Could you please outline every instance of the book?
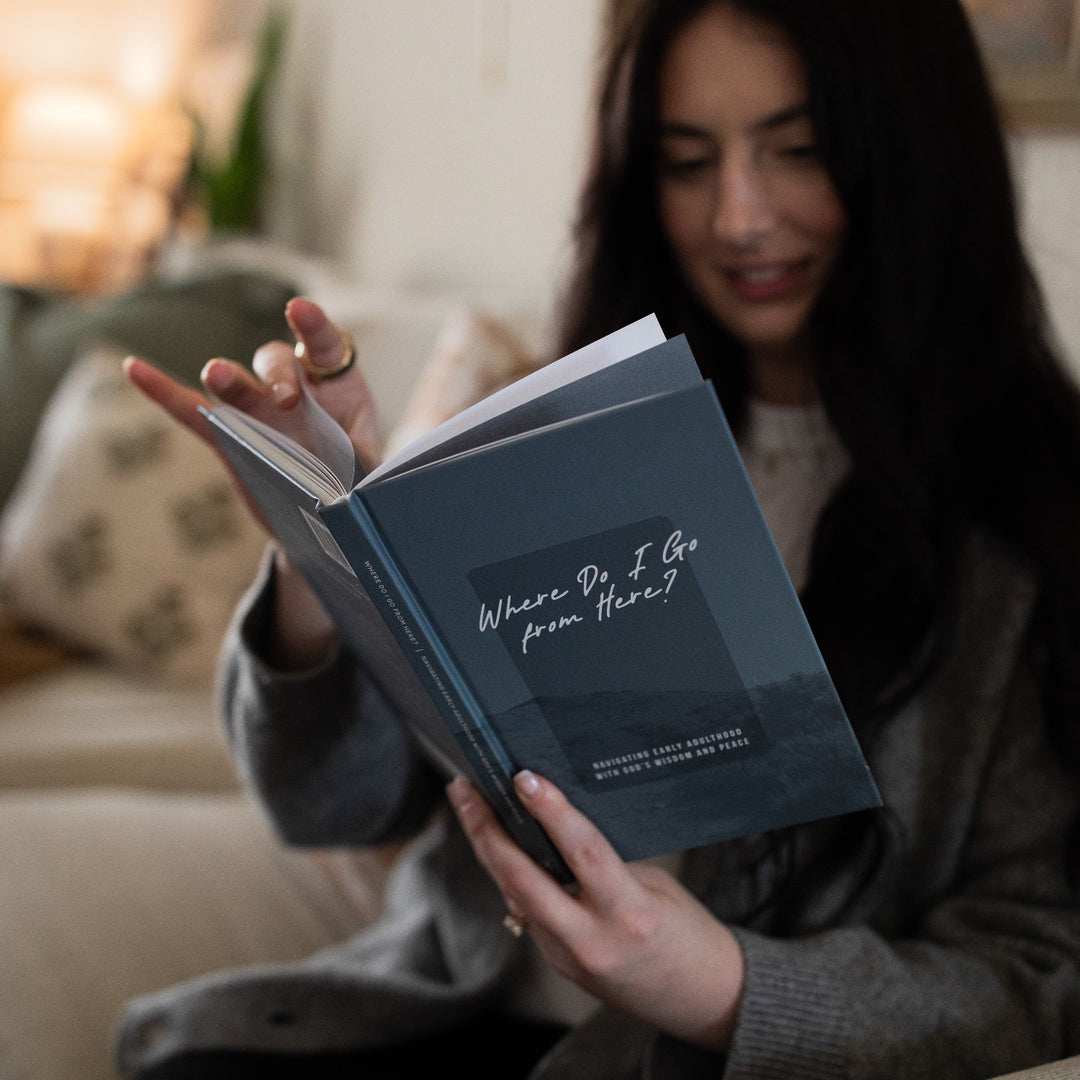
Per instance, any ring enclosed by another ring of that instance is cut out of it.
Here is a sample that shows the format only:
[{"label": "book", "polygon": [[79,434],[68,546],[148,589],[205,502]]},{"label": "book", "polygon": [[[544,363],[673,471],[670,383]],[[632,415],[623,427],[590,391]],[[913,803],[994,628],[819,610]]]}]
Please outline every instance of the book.
[{"label": "book", "polygon": [[514,839],[558,879],[570,878],[560,855],[515,796],[511,777],[524,767],[551,779],[629,861],[880,805],[879,795],[767,527],[713,388],[702,378],[684,336],[668,339],[650,316],[534,372],[435,429],[365,476],[343,431],[307,396],[296,419],[304,445],[225,405],[207,411],[223,450],[359,659],[423,749],[448,775],[463,773],[479,788]]}]

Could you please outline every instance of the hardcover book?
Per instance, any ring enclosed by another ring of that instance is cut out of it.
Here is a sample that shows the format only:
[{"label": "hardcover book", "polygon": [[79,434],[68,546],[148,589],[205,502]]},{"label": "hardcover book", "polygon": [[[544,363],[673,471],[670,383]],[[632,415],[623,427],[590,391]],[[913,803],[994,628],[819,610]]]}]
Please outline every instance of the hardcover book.
[{"label": "hardcover book", "polygon": [[302,406],[307,449],[226,405],[208,411],[223,449],[356,654],[428,755],[448,773],[465,773],[481,790],[516,841],[559,879],[568,879],[563,860],[514,795],[512,775],[527,767],[554,781],[627,860],[670,852],[879,805],[879,796],[757,503],[713,388],[702,379],[684,337],[666,340],[652,316],[539,370],[437,428],[364,477],[346,436],[309,397]]}]

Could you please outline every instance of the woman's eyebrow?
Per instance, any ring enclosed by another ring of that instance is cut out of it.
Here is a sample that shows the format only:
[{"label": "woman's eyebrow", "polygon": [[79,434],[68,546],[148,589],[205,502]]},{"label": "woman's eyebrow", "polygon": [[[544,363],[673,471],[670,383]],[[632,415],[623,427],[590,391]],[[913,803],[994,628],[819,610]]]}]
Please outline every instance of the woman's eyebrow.
[{"label": "woman's eyebrow", "polygon": [[[754,121],[751,126],[752,130],[765,132],[781,128],[792,123],[809,118],[810,114],[809,104],[798,103],[783,108]],[[691,123],[676,120],[668,121],[661,120],[659,127],[659,137],[692,138],[700,139],[711,137],[708,129]]]},{"label": "woman's eyebrow", "polygon": [[688,123],[678,122],[662,122],[659,128],[659,136],[664,137],[699,139],[709,138],[708,132],[702,128]]},{"label": "woman's eyebrow", "polygon": [[801,103],[787,107],[765,117],[752,125],[759,130],[773,130],[810,117],[809,104]]}]

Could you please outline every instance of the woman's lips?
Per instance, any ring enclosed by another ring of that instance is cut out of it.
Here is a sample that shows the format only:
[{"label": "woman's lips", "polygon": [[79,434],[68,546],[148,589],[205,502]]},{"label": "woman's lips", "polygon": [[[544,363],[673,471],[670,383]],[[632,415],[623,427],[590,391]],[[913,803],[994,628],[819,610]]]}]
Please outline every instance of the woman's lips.
[{"label": "woman's lips", "polygon": [[811,260],[803,260],[767,263],[742,266],[725,266],[721,268],[722,275],[736,294],[747,301],[762,302],[783,298],[799,289],[805,282],[810,272]]}]

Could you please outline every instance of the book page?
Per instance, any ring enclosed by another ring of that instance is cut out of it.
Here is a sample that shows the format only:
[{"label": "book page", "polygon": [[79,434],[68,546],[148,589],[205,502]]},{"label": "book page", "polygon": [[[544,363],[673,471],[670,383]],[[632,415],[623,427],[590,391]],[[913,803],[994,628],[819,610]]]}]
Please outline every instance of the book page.
[{"label": "book page", "polygon": [[212,424],[230,433],[253,452],[280,472],[301,484],[304,489],[324,503],[330,502],[347,494],[348,490],[338,475],[319,458],[294,439],[231,405],[222,404],[209,409],[200,409]]},{"label": "book page", "polygon": [[511,437],[525,437],[553,424],[571,422],[597,411],[699,383],[702,377],[683,334],[617,362],[592,372],[481,421],[462,432],[449,436],[432,449],[418,453],[403,464],[391,465],[379,475],[380,482],[451,458],[456,455],[483,449]]},{"label": "book page", "polygon": [[503,415],[666,342],[656,316],[651,314],[534,372],[458,414],[416,440],[361,479],[362,470],[346,433],[320,406],[301,379],[302,399],[288,417],[289,430],[283,433],[230,406],[221,404],[205,412],[281,471],[302,483],[325,504],[346,495],[353,486],[360,487],[402,469],[422,457],[426,462],[438,457],[438,448],[448,443],[448,454],[462,450],[461,437]]},{"label": "book page", "polygon": [[655,315],[649,315],[533,372],[458,414],[414,441],[373,470],[360,483],[359,487],[373,482],[392,471],[397,472],[412,460],[505,412],[590,374],[642,352],[665,341],[665,336]]}]

